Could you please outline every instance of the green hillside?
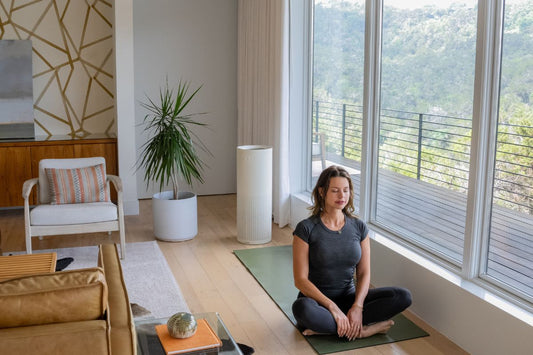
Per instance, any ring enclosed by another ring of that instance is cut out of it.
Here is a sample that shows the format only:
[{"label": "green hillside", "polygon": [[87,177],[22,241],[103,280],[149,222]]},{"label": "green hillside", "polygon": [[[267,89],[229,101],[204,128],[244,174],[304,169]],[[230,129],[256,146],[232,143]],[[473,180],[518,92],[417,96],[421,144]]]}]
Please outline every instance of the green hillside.
[{"label": "green hillside", "polygon": [[[402,9],[386,6],[383,13],[381,85],[380,165],[391,170],[455,190],[467,192],[471,128],[473,106],[477,20],[477,8],[455,5],[447,9],[428,6],[417,9]],[[319,118],[319,127],[328,137],[328,152],[359,160],[361,108],[363,99],[364,39],[364,6],[347,2],[328,2],[315,4],[314,28],[313,83],[314,119]],[[500,94],[495,199],[499,204],[530,213],[533,209],[533,0],[517,4],[507,4],[505,11],[503,52]]]}]

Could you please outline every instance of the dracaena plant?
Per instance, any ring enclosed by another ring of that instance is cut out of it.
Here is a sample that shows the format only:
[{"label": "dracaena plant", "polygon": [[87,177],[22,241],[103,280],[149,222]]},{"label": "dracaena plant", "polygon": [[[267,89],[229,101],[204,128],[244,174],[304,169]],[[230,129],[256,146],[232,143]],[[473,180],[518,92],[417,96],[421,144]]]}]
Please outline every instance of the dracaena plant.
[{"label": "dracaena plant", "polygon": [[143,120],[144,130],[150,134],[151,138],[143,144],[137,166],[144,168],[144,179],[147,184],[151,181],[158,182],[160,191],[171,182],[173,187],[173,199],[178,199],[179,186],[178,181],[181,176],[190,185],[194,179],[203,183],[202,172],[204,165],[198,154],[198,149],[208,152],[205,146],[200,140],[195,133],[189,129],[193,126],[205,126],[206,124],[194,120],[194,117],[204,113],[185,114],[184,111],[199,91],[201,86],[191,92],[189,88],[191,83],[179,81],[177,87],[173,88],[169,87],[167,78],[164,86],[160,89],[159,100],[155,101],[147,96],[147,101],[139,104],[148,111]]}]

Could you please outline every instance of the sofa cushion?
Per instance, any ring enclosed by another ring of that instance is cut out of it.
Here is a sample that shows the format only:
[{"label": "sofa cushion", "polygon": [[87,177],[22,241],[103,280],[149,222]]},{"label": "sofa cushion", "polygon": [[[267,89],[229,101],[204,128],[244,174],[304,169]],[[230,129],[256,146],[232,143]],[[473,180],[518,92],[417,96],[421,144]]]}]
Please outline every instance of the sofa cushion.
[{"label": "sofa cushion", "polygon": [[50,324],[27,327],[5,328],[0,328],[0,354],[21,355],[35,353],[41,355],[74,354],[93,355],[110,355],[110,348],[107,324],[105,320],[93,320],[89,321]]},{"label": "sofa cushion", "polygon": [[112,325],[110,328],[110,336],[113,354],[130,355],[136,354],[136,332],[125,282],[123,276],[120,260],[118,255],[117,246],[112,244],[100,245],[98,260],[98,265],[104,268],[109,290],[108,301],[109,311],[109,318]]},{"label": "sofa cushion", "polygon": [[96,202],[106,202],[110,201],[106,180],[105,164],[100,164],[93,166],[69,169],[49,168],[44,168],[48,179],[50,192],[50,204],[66,204]]},{"label": "sofa cushion", "polygon": [[111,202],[101,202],[99,203],[73,204],[55,205],[39,205],[32,209],[30,213],[32,225],[68,225],[75,224],[92,223],[117,220],[117,206]]},{"label": "sofa cushion", "polygon": [[54,273],[28,276],[4,281],[0,283],[0,328],[24,326],[101,319],[104,315],[106,310],[108,293],[104,273],[101,268],[87,268],[89,269],[72,270]]}]

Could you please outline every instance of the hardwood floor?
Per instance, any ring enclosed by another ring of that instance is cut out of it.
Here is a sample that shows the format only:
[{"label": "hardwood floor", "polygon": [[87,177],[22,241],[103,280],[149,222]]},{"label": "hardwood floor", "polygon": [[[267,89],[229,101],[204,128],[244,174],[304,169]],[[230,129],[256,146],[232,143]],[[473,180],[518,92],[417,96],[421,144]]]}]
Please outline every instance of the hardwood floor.
[{"label": "hardwood floor", "polygon": [[[233,254],[232,250],[274,245],[286,245],[292,243],[292,231],[288,226],[281,229],[273,225],[272,243],[254,246],[238,243],[236,237],[236,195],[218,195],[216,196],[202,196],[198,198],[199,234],[192,240],[178,243],[158,242],[192,312],[202,312],[215,311],[219,312],[236,341],[255,347],[256,354],[316,354],[307,342],[240,262]],[[429,333],[427,337],[340,353],[374,355],[403,354],[423,355],[434,354],[467,354],[463,350],[409,311],[404,314]],[[0,231],[2,238],[2,248],[4,252],[25,249],[23,215],[22,209],[0,210]],[[32,244],[34,249],[42,249],[79,246],[118,242],[118,232],[110,237],[103,233],[79,236],[34,238]],[[126,216],[126,242],[137,242],[154,240],[152,232],[151,200],[141,200],[140,205],[140,214],[136,216]]]}]

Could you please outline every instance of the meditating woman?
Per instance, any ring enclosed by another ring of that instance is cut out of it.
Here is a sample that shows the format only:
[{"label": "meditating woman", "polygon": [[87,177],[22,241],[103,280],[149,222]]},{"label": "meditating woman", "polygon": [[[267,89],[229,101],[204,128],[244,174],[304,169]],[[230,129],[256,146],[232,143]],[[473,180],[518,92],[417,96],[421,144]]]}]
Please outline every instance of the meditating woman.
[{"label": "meditating woman", "polygon": [[[367,226],[353,214],[353,186],[348,172],[340,166],[330,166],[321,173],[312,194],[313,203],[312,216],[300,222],[294,230],[293,247],[293,266],[295,286],[299,289],[298,299],[292,305],[293,314],[305,335],[322,334],[334,334],[351,340],[370,336],[379,333],[386,333],[394,323],[391,318],[411,305],[411,294],[407,289],[395,287],[370,288],[370,244]],[[354,273],[357,279],[354,283]]]}]

